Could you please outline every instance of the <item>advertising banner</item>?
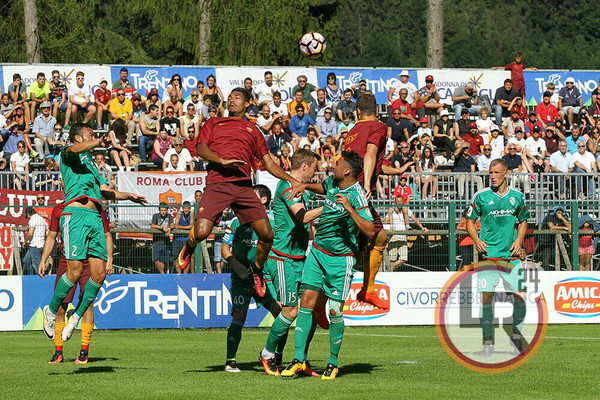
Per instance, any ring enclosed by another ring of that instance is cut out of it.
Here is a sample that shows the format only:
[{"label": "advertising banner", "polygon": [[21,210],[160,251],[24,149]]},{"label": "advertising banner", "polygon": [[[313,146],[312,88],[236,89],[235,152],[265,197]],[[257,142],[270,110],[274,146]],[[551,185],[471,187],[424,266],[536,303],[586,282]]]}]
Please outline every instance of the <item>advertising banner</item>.
[{"label": "advertising banner", "polygon": [[557,70],[553,71],[524,71],[524,76],[526,87],[526,91],[527,101],[529,105],[536,105],[542,101],[542,95],[546,90],[547,83],[555,83],[555,92],[558,93],[561,88],[565,86],[565,80],[571,76],[575,81],[575,85],[581,93],[584,105],[591,105],[591,98],[593,90],[597,88],[600,77],[600,71],[573,71]]},{"label": "advertising banner", "polygon": [[285,103],[291,102],[293,97],[292,89],[297,83],[297,77],[300,75],[306,75],[308,82],[317,85],[317,72],[315,68],[297,67],[216,67],[217,85],[220,86],[224,96],[227,96],[233,88],[243,86],[244,79],[248,77],[252,79],[255,90],[260,84],[264,83],[264,74],[267,70],[272,72],[274,89],[280,92],[282,96],[282,102]]},{"label": "advertising banner", "polygon": [[3,81],[2,84],[3,93],[6,93],[9,85],[13,82],[13,74],[17,73],[21,75],[23,82],[29,87],[36,79],[38,72],[44,72],[47,81],[51,80],[53,70],[59,70],[61,81],[68,87],[75,84],[77,71],[81,71],[85,74],[84,79],[84,84],[89,86],[92,96],[98,87],[102,78],[106,78],[109,82],[110,89],[110,76],[111,68],[108,66],[84,64],[79,65],[67,64],[50,64],[28,65],[24,64],[22,65],[3,65],[2,70]]},{"label": "advertising banner", "polygon": [[420,88],[425,86],[425,76],[432,75],[434,79],[434,83],[440,96],[440,102],[447,104],[452,105],[452,95],[455,89],[468,83],[473,83],[480,96],[487,95],[492,100],[494,99],[496,90],[503,85],[503,81],[507,78],[510,78],[510,71],[499,71],[480,69],[467,70],[447,69],[424,69],[417,71],[418,82],[417,87]]},{"label": "advertising banner", "polygon": [[[145,196],[149,204],[157,204],[164,203],[170,205],[169,212],[174,216],[179,210],[178,205],[185,201],[194,202],[194,191],[199,190],[204,190],[207,172],[130,172],[120,171],[117,179],[119,191],[130,192]],[[141,228],[148,228],[153,214],[158,213],[158,209],[151,207],[136,207],[134,212],[130,207],[118,207],[118,224],[120,228],[136,227]]]},{"label": "advertising banner", "polygon": [[23,314],[22,299],[23,301],[22,286],[22,276],[2,276],[0,279],[0,331],[14,331],[23,329],[23,325],[22,320]]},{"label": "advertising banner", "polygon": [[18,246],[16,238],[15,232],[13,232],[11,226],[0,226],[0,271],[7,271],[12,269],[13,263],[13,256],[14,252],[13,249]]},{"label": "advertising banner", "polygon": [[134,86],[139,94],[145,99],[149,91],[154,88],[157,88],[159,92],[159,98],[163,101],[169,98],[165,93],[165,89],[174,74],[179,74],[182,79],[183,98],[186,100],[190,98],[191,91],[197,88],[198,81],[203,81],[206,85],[206,78],[210,75],[215,75],[215,68],[211,67],[179,66],[128,66],[120,65],[111,67],[110,76],[112,82],[118,81],[121,67],[127,67],[129,75],[128,79]]},{"label": "advertising banner", "polygon": [[[327,74],[331,72],[336,73],[337,84],[344,90],[358,84],[360,80],[364,79],[367,83],[367,89],[373,92],[379,104],[387,103],[388,97],[388,92],[390,88],[395,88],[400,81],[399,75],[402,69],[376,69],[346,68],[328,68],[324,67],[317,69],[319,87],[325,87],[327,84]],[[417,86],[417,71],[408,69],[410,76],[409,81]]]},{"label": "advertising banner", "polygon": [[[25,216],[26,206],[36,206],[36,199],[39,192],[46,196],[46,204],[52,206],[64,198],[64,192],[48,191],[27,191],[21,190],[3,189],[0,193],[0,225],[27,225],[28,221]],[[49,218],[52,212],[51,207],[35,207],[37,212],[44,214]]]}]

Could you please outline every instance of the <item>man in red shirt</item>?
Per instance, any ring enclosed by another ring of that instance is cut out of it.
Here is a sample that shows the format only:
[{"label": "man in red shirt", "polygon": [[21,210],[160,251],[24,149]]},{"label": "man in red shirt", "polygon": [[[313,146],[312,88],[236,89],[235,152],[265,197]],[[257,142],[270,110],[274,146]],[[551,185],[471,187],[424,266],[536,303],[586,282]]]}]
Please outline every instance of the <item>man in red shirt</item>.
[{"label": "man in red shirt", "polygon": [[555,120],[558,116],[558,111],[556,107],[550,102],[552,94],[547,91],[543,93],[543,101],[537,105],[536,110],[537,120],[541,122],[545,131],[548,125],[554,125]]},{"label": "man in red shirt", "polygon": [[525,99],[525,83],[523,75],[523,70],[537,70],[537,68],[525,68],[522,59],[522,55],[518,51],[515,55],[515,60],[507,65],[503,66],[492,67],[494,70],[498,69],[511,70],[511,77],[514,86],[518,93],[520,93]]},{"label": "man in red shirt", "polygon": [[469,132],[462,137],[462,140],[467,142],[470,144],[469,153],[475,160],[480,154],[481,148],[484,144],[483,139],[479,133],[476,122],[471,122],[469,125]]},{"label": "man in red shirt", "polygon": [[[60,218],[66,205],[65,201],[54,208],[51,215],[49,227],[49,231],[46,237],[38,269],[38,274],[41,278],[45,278],[46,263],[58,238],[59,261],[55,281],[55,287],[63,275],[67,270],[67,261],[63,251],[62,240],[58,235],[60,228]],[[65,316],[68,306],[73,300],[76,288],[76,285],[71,288],[58,311],[56,318],[54,342],[55,346],[55,352],[49,363],[56,364],[63,362],[63,346],[62,333],[65,323]],[[81,325],[82,341],[80,353],[78,357],[75,361],[76,364],[86,364],[88,361],[88,354],[94,323],[94,315],[93,304],[86,311],[83,316]],[[102,208],[101,215],[103,228],[106,240],[108,257],[106,267],[106,273],[112,276],[113,269],[112,265],[113,249],[113,243],[108,220],[105,210]],[[82,273],[79,283],[79,295],[80,301],[85,289],[85,286],[90,277],[90,271],[88,262],[84,259]]]},{"label": "man in red shirt", "polygon": [[[214,225],[220,218],[224,209],[230,206],[240,221],[240,225],[249,224],[256,233],[259,239],[255,264],[251,266],[255,289],[260,297],[264,296],[264,283],[262,275],[262,269],[266,261],[273,239],[273,232],[264,207],[252,189],[251,172],[252,161],[254,157],[262,161],[264,167],[274,176],[297,186],[297,181],[276,164],[269,155],[264,138],[257,126],[243,119],[246,110],[250,105],[251,96],[244,88],[236,88],[231,91],[227,101],[229,113],[229,118],[217,117],[209,119],[203,127],[198,140],[197,154],[209,163],[207,183],[202,199],[198,205],[194,228],[190,232],[189,238],[176,260],[177,265],[182,270],[188,267],[196,245],[210,235]],[[243,279],[249,276],[248,266],[241,266],[232,256],[228,261],[233,270]]]}]

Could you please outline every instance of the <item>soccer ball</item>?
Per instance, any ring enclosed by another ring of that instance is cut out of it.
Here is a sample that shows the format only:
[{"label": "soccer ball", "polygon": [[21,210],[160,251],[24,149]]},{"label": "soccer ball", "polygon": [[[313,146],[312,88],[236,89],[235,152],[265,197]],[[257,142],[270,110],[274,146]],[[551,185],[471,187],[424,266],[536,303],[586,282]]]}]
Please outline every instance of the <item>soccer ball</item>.
[{"label": "soccer ball", "polygon": [[303,35],[299,42],[299,47],[300,51],[303,55],[311,58],[315,58],[321,56],[324,52],[327,45],[325,37],[321,34],[317,32],[310,32],[304,35]]}]

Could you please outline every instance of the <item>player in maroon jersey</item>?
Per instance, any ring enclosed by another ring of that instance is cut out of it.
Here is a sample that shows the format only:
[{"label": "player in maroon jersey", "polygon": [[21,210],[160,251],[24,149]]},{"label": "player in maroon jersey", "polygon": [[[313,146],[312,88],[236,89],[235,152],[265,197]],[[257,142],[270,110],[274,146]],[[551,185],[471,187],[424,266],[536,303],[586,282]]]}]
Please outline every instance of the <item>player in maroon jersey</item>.
[{"label": "player in maroon jersey", "polygon": [[[59,230],[60,218],[67,203],[63,203],[54,207],[50,220],[49,231],[46,237],[41,258],[38,268],[38,274],[41,278],[45,278],[46,262],[50,255],[55,245],[58,237],[59,260],[55,282],[55,287],[61,277],[67,270],[67,261],[63,252],[62,241],[59,237]],[[61,333],[66,321],[65,316],[68,306],[73,300],[76,288],[76,286],[73,286],[63,301],[62,305],[59,309],[56,317],[55,334],[54,340],[55,348],[55,352],[49,363],[54,364],[63,362],[63,342]],[[85,364],[88,360],[88,354],[94,322],[94,315],[93,304],[86,311],[83,316],[81,325],[82,335],[82,345],[79,356],[74,362],[78,364]],[[113,243],[108,220],[105,210],[102,208],[101,215],[103,228],[106,240],[108,257],[106,267],[106,273],[111,276],[113,269],[112,265],[113,249]],[[82,273],[79,283],[79,293],[80,299],[83,294],[86,284],[90,277],[90,273],[89,264],[84,259]]]},{"label": "player in maroon jersey", "polygon": [[[250,104],[250,95],[244,88],[234,88],[230,94],[227,102],[229,114],[228,118],[216,117],[209,119],[203,127],[198,141],[197,152],[200,157],[209,162],[207,182],[203,197],[199,204],[194,227],[190,232],[189,238],[176,260],[179,268],[184,269],[189,265],[195,246],[208,237],[225,208],[230,206],[238,218],[241,225],[249,224],[259,237],[256,260],[251,267],[255,289],[260,297],[264,296],[264,282],[262,276],[262,269],[266,261],[273,239],[273,233],[264,207],[260,202],[252,188],[251,173],[251,164],[254,157],[261,160],[266,169],[275,177],[288,181],[293,185],[299,183],[273,161],[268,152],[264,138],[256,125],[243,119],[245,113]],[[235,272],[243,279],[249,276],[248,267],[240,265],[231,256],[227,261]]]}]

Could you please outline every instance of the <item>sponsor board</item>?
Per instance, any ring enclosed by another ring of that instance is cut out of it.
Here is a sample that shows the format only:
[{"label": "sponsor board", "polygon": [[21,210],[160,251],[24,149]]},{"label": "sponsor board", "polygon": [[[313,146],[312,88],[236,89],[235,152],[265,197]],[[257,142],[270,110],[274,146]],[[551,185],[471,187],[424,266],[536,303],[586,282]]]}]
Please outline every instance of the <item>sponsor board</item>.
[{"label": "sponsor board", "polygon": [[591,318],[600,316],[600,279],[582,276],[564,279],[558,282],[554,285],[554,310],[562,315],[575,318]]},{"label": "sponsor board", "polygon": [[264,83],[264,74],[267,70],[272,72],[273,76],[273,88],[281,93],[283,103],[291,102],[293,97],[292,89],[297,83],[297,77],[300,75],[306,75],[308,82],[316,86],[321,86],[317,84],[317,70],[313,68],[299,67],[216,67],[217,84],[220,86],[224,96],[228,96],[231,90],[237,87],[243,87],[244,79],[248,77],[252,79],[255,91],[260,84]]},{"label": "sponsor board", "polygon": [[[360,80],[364,79],[367,84],[367,89],[372,91],[376,98],[378,104],[385,104],[388,100],[388,92],[390,88],[395,88],[400,81],[399,75],[402,69],[375,69],[345,68],[317,68],[319,88],[327,86],[327,74],[331,72],[336,73],[337,82],[338,86],[343,90],[350,88],[354,85],[358,84]],[[410,75],[409,81],[417,86],[417,72],[414,70],[408,70]]]},{"label": "sponsor board", "polygon": [[37,195],[41,193],[46,196],[46,203],[52,206],[64,198],[64,192],[48,191],[29,191],[21,190],[3,189],[0,193],[0,225],[20,225],[27,226],[28,220],[25,216],[26,206],[34,206],[37,212],[49,219],[52,211],[50,207],[35,207],[37,203]]},{"label": "sponsor board", "polygon": [[[110,81],[110,75],[111,69],[109,66],[84,64],[80,65],[66,64],[39,64],[35,65],[4,65],[2,68],[2,74],[3,78],[2,85],[3,93],[6,93],[9,85],[13,83],[13,74],[17,73],[21,75],[24,83],[29,87],[32,83],[36,81],[37,73],[44,72],[47,81],[51,80],[53,70],[58,70],[60,74],[60,79],[68,88],[76,83],[76,75],[77,71],[82,71],[85,75],[84,84],[89,86],[92,95],[91,102],[93,102],[93,95],[100,85],[100,81],[103,77]],[[109,89],[111,84],[109,82]]]},{"label": "sponsor board", "polygon": [[146,98],[149,91],[154,88],[157,88],[159,92],[159,97],[163,102],[168,99],[168,94],[165,93],[165,89],[174,74],[179,74],[182,79],[183,98],[186,100],[190,98],[191,91],[197,88],[198,81],[202,81],[206,84],[206,79],[210,74],[215,75],[215,68],[211,67],[177,66],[128,66],[121,65],[117,66],[112,66],[110,70],[111,81],[114,82],[118,80],[121,67],[127,67],[129,75],[128,79],[134,86],[142,97]]},{"label": "sponsor board", "polygon": [[590,105],[592,93],[598,86],[598,82],[600,77],[600,71],[579,71],[556,70],[552,71],[524,71],[525,86],[528,105],[536,105],[542,101],[542,95],[546,90],[547,83],[555,83],[555,93],[559,92],[561,88],[565,86],[565,80],[571,76],[575,81],[575,85],[581,93],[584,105]]},{"label": "sponsor board", "polygon": [[0,280],[0,331],[9,331],[22,330],[23,306],[22,302],[23,298],[22,289],[22,276],[2,276]]},{"label": "sponsor board", "polygon": [[434,79],[434,83],[440,96],[440,102],[447,104],[452,105],[452,95],[456,88],[466,85],[468,83],[472,83],[475,87],[480,97],[486,95],[493,101],[497,89],[502,86],[505,79],[510,77],[510,71],[499,71],[475,69],[471,70],[443,69],[439,70],[427,69],[417,71],[418,88],[425,86],[425,76],[432,75]]},{"label": "sponsor board", "polygon": [[[353,279],[350,287],[349,296],[344,305],[344,314],[345,320],[373,320],[384,316],[390,311],[379,309],[368,303],[365,303],[357,300],[357,295],[363,287],[363,279]],[[384,282],[376,279],[374,289],[380,299],[389,306],[390,302],[390,287]]]}]

